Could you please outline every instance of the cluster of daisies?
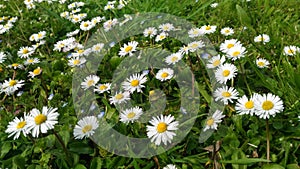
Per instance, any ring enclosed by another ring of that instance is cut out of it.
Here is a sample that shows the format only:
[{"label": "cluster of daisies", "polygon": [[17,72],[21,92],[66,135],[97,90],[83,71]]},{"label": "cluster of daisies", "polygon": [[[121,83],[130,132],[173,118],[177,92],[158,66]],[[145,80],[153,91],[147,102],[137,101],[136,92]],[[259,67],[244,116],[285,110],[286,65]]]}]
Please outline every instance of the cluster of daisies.
[{"label": "cluster of daisies", "polygon": [[3,16],[1,17],[0,18],[0,35],[5,33],[9,31],[12,27],[13,29],[14,24],[18,19],[17,17]]},{"label": "cluster of daisies", "polygon": [[58,2],[57,1],[61,4],[63,4],[68,0],[24,0],[24,4],[25,4],[27,9],[35,9],[36,7],[35,3],[48,2],[46,3],[50,4],[54,2]]}]

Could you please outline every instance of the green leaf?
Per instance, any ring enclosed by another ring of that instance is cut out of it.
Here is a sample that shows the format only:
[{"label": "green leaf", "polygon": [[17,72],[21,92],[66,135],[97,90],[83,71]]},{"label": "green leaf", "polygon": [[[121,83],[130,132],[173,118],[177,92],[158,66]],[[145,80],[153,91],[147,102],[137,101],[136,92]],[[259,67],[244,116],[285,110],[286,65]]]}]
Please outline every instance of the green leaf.
[{"label": "green leaf", "polygon": [[208,93],[206,89],[205,90],[205,86],[198,83],[198,89],[200,93],[204,98],[209,105],[211,101],[212,100],[210,95]]},{"label": "green leaf", "polygon": [[93,159],[91,163],[90,169],[101,169],[102,162],[100,157],[97,157],[93,158]]},{"label": "green leaf", "polygon": [[284,169],[284,167],[280,165],[276,164],[265,164],[267,165],[263,165],[262,169]]},{"label": "green leaf", "polygon": [[77,164],[74,169],[87,169],[84,165],[80,164]]},{"label": "green leaf", "polygon": [[69,150],[72,152],[74,152],[78,154],[89,154],[93,153],[93,149],[86,144],[84,143],[78,142],[74,142],[76,143],[70,143],[69,146]]},{"label": "green leaf", "polygon": [[2,158],[10,151],[12,147],[11,143],[7,142],[5,142],[2,146],[0,152],[1,150],[1,154],[0,158]]},{"label": "green leaf", "polygon": [[225,163],[236,164],[250,164],[260,162],[272,162],[270,161],[265,159],[257,158],[245,158],[245,159],[229,160],[220,160],[221,163]]},{"label": "green leaf", "polygon": [[237,14],[241,23],[242,24],[247,26],[248,27],[252,28],[251,23],[251,19],[243,8],[237,4],[236,6]]},{"label": "green leaf", "polygon": [[23,169],[25,168],[25,158],[18,155],[18,156],[13,157],[13,165],[16,165],[18,168]]},{"label": "green leaf", "polygon": [[288,169],[300,169],[300,166],[299,168],[298,164],[289,164],[285,167]]}]

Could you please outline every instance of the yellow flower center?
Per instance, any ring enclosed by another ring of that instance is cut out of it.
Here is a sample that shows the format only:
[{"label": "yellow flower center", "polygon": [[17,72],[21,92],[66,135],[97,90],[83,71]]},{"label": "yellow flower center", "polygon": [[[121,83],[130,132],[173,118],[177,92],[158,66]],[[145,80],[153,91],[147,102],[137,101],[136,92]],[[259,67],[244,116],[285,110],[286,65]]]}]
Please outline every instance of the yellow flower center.
[{"label": "yellow flower center", "polygon": [[19,129],[23,128],[26,124],[26,121],[22,121],[18,123],[16,128]]},{"label": "yellow flower center", "polygon": [[214,124],[214,120],[215,119],[211,118],[207,120],[206,123],[208,126],[212,126]]},{"label": "yellow flower center", "polygon": [[92,125],[87,125],[83,127],[82,130],[82,131],[84,134],[90,131],[91,131],[92,127]]},{"label": "yellow flower center", "polygon": [[161,40],[165,38],[165,36],[164,35],[160,35],[159,37]]},{"label": "yellow flower center", "polygon": [[262,108],[265,110],[271,110],[274,106],[273,102],[266,100],[268,101],[264,101],[262,105]]},{"label": "yellow flower center", "polygon": [[254,102],[250,100],[251,101],[247,101],[244,106],[246,107],[244,108],[251,109],[254,107]]},{"label": "yellow flower center", "polygon": [[23,49],[22,52],[24,54],[26,54],[30,51],[27,49]]},{"label": "yellow flower center", "polygon": [[0,66],[0,72],[4,71],[3,70],[2,66],[1,68]]},{"label": "yellow flower center", "polygon": [[131,86],[135,87],[139,85],[139,80],[132,80],[131,82]]},{"label": "yellow flower center", "polygon": [[43,36],[40,32],[38,35],[38,38],[41,38]]},{"label": "yellow flower center", "polygon": [[132,46],[128,46],[125,48],[125,52],[129,52],[134,48]]},{"label": "yellow flower center", "polygon": [[28,61],[29,63],[33,63],[35,61],[33,59],[29,59]]},{"label": "yellow flower center", "polygon": [[228,44],[227,47],[229,49],[233,47],[235,45],[233,44]]},{"label": "yellow flower center", "polygon": [[294,52],[294,50],[290,49],[287,51],[289,54],[293,54]]},{"label": "yellow flower center", "polygon": [[40,114],[38,115],[34,118],[36,125],[39,125],[43,123],[47,120],[47,116],[43,115],[44,114]]},{"label": "yellow flower center", "polygon": [[204,29],[209,30],[211,29],[211,26],[207,25],[209,26],[205,26],[207,27]]},{"label": "yellow flower center", "polygon": [[9,86],[13,86],[17,84],[17,81],[16,80],[12,80],[9,82]]},{"label": "yellow flower center", "polygon": [[122,99],[124,97],[123,94],[120,93],[118,94],[114,97],[118,100]]},{"label": "yellow flower center", "polygon": [[80,60],[77,59],[73,61],[73,64],[76,65],[80,64]]},{"label": "yellow flower center", "polygon": [[230,33],[230,30],[226,29],[225,32],[226,33]]},{"label": "yellow flower center", "polygon": [[90,80],[87,82],[87,86],[92,86],[94,84],[94,80]]},{"label": "yellow flower center", "polygon": [[261,61],[260,60],[257,64],[262,67],[263,65],[264,67],[265,63]]},{"label": "yellow flower center", "polygon": [[221,61],[220,63],[220,60],[216,60],[211,64],[215,67],[217,66],[220,65]]},{"label": "yellow flower center", "polygon": [[166,78],[170,75],[166,72],[163,72],[161,75],[162,78]]},{"label": "yellow flower center", "polygon": [[35,75],[39,75],[41,73],[41,69],[39,68],[38,68],[34,70],[33,73]]},{"label": "yellow flower center", "polygon": [[229,70],[224,70],[223,73],[224,78],[225,77],[229,76],[230,72]]},{"label": "yellow flower center", "polygon": [[10,66],[16,67],[20,66],[18,65],[20,64],[14,63]]},{"label": "yellow flower center", "polygon": [[74,21],[79,21],[79,19],[80,18],[76,17],[75,16]]},{"label": "yellow flower center", "polygon": [[240,53],[240,51],[236,51],[232,53],[232,56],[235,57],[239,55]]},{"label": "yellow flower center", "polygon": [[76,53],[81,54],[85,51],[81,49],[81,50],[76,51],[78,52]]},{"label": "yellow flower center", "polygon": [[97,46],[93,49],[97,51],[101,49],[100,46]]},{"label": "yellow flower center", "polygon": [[178,60],[178,58],[179,57],[175,56],[173,57],[172,57],[171,61],[174,62]]},{"label": "yellow flower center", "polygon": [[226,91],[227,92],[223,92],[222,95],[224,97],[230,97],[231,95],[231,93],[230,93]]},{"label": "yellow flower center", "polygon": [[136,114],[133,112],[131,112],[127,114],[127,118],[131,119],[131,118],[135,117]]},{"label": "yellow flower center", "polygon": [[90,25],[88,23],[84,23],[83,25],[84,27],[88,27]]},{"label": "yellow flower center", "polygon": [[107,89],[107,86],[103,85],[102,85],[98,88],[101,90],[103,90]]},{"label": "yellow flower center", "polygon": [[162,133],[166,131],[167,129],[167,124],[163,122],[160,122],[157,126],[157,131],[158,133]]}]

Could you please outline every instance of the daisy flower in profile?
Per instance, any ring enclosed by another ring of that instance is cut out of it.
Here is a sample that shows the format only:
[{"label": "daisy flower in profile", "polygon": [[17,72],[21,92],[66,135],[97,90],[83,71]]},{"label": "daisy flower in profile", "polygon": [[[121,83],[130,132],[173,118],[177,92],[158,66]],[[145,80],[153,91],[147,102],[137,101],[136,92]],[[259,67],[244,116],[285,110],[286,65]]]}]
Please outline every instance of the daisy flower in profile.
[{"label": "daisy flower in profile", "polygon": [[78,34],[80,30],[78,29],[74,30],[76,31],[69,32],[65,35],[68,37],[71,37],[77,35]]},{"label": "daisy flower in profile", "polygon": [[10,135],[7,137],[12,137],[14,134],[13,140],[14,138],[14,140],[19,138],[21,132],[26,137],[29,132],[27,129],[28,125],[27,124],[27,118],[28,118],[25,113],[24,115],[24,119],[22,116],[20,119],[17,117],[14,118],[13,121],[9,122],[9,123],[6,130],[4,131]]},{"label": "daisy flower in profile", "polygon": [[227,81],[232,79],[236,76],[237,72],[237,69],[235,65],[228,63],[223,64],[225,65],[220,65],[216,71],[215,72],[215,76],[217,80],[217,82],[221,83],[222,84],[226,84]]},{"label": "daisy flower in profile", "polygon": [[163,32],[159,34],[158,34],[155,39],[156,43],[157,42],[164,40],[166,37],[167,39],[168,34],[164,32]]},{"label": "daisy flower in profile", "polygon": [[138,42],[134,41],[129,42],[128,44],[124,44],[124,46],[120,49],[119,54],[121,57],[126,55],[128,54],[130,56],[134,55],[133,54],[132,52],[136,51],[136,48],[138,44]]},{"label": "daisy flower in profile", "polygon": [[175,120],[174,116],[173,116],[169,114],[168,116],[164,116],[162,115],[155,117],[154,117],[148,122],[152,125],[147,125],[147,134],[148,138],[151,138],[151,142],[154,142],[156,146],[157,145],[160,145],[162,141],[165,144],[163,145],[167,145],[168,141],[170,144],[174,136],[176,136],[176,133],[173,131],[176,131],[178,128],[179,122]]},{"label": "daisy flower in profile", "polygon": [[132,93],[135,91],[140,92],[142,92],[141,88],[146,87],[143,85],[147,80],[147,79],[144,74],[134,74],[132,75],[128,78],[126,80],[122,85],[124,90],[129,92]]},{"label": "daisy flower in profile", "polygon": [[33,65],[40,62],[41,61],[37,58],[27,58],[25,62],[24,60],[24,65]]},{"label": "daisy flower in profile", "polygon": [[285,46],[284,49],[284,55],[293,56],[297,54],[297,51],[298,53],[300,49],[298,47],[294,46]]},{"label": "daisy flower in profile", "polygon": [[173,65],[182,59],[182,57],[183,57],[181,52],[176,52],[178,53],[174,53],[166,57],[165,62],[169,65],[173,64]]},{"label": "daisy flower in profile", "polygon": [[75,139],[83,139],[85,136],[86,138],[92,136],[95,132],[95,130],[99,127],[99,123],[96,117],[94,116],[87,116],[78,121],[78,122],[73,131],[73,136],[74,134]]},{"label": "daisy flower in profile", "polygon": [[270,64],[268,60],[262,58],[258,58],[257,60],[256,58],[256,65],[260,68],[268,68],[269,64]]},{"label": "daisy flower in profile", "polygon": [[100,93],[108,92],[109,93],[110,88],[111,90],[111,83],[103,83],[105,84],[100,84],[96,85],[94,91]]},{"label": "daisy flower in profile", "polygon": [[207,25],[205,25],[200,28],[203,33],[206,34],[210,34],[215,32],[217,27],[218,26]]},{"label": "daisy flower in profile", "polygon": [[30,111],[28,118],[28,130],[32,130],[32,136],[34,137],[38,137],[39,133],[47,133],[47,131],[54,128],[54,125],[58,123],[58,119],[59,113],[55,112],[57,111],[57,108],[48,107],[43,105],[42,112],[35,108]]},{"label": "daisy flower in profile", "polygon": [[212,58],[208,60],[208,64],[206,65],[208,69],[209,68],[212,69],[218,67],[224,63],[225,62],[225,58],[224,56],[216,55],[218,56],[213,56]]},{"label": "daisy flower in profile", "polygon": [[92,52],[97,52],[95,53],[99,52],[103,49],[104,45],[103,43],[99,43],[92,46]]},{"label": "daisy flower in profile", "polygon": [[246,50],[246,48],[241,45],[237,45],[229,49],[227,53],[227,57],[233,60],[235,60],[245,56]]},{"label": "daisy flower in profile", "polygon": [[264,44],[270,41],[270,37],[269,36],[265,34],[260,34],[262,35],[259,35],[254,38],[254,42],[263,42],[263,44]]},{"label": "daisy flower in profile", "polygon": [[174,24],[168,23],[163,24],[159,25],[159,30],[163,32],[167,32],[171,31],[175,29],[173,25]]},{"label": "daisy flower in profile", "polygon": [[6,59],[6,54],[4,52],[0,52],[0,63],[3,63]]},{"label": "daisy flower in profile", "polygon": [[234,34],[234,30],[233,29],[229,27],[224,27],[226,28],[222,28],[220,32],[221,32],[221,34],[225,36],[229,36]]},{"label": "daisy flower in profile", "polygon": [[38,68],[34,69],[32,72],[30,71],[28,76],[32,78],[34,78],[36,76],[41,74],[42,70],[39,66]]},{"label": "daisy flower in profile", "polygon": [[148,27],[150,28],[146,28],[143,32],[143,35],[146,37],[150,36],[149,37],[151,38],[155,36],[156,34],[157,36],[157,29],[153,27]]},{"label": "daisy flower in profile", "polygon": [[72,67],[75,67],[83,65],[86,61],[86,59],[82,57],[73,57],[68,61],[68,65]]},{"label": "daisy flower in profile", "polygon": [[189,37],[193,38],[201,36],[204,34],[201,29],[197,28],[192,28],[192,29],[188,31],[188,33]]},{"label": "daisy flower in profile", "polygon": [[221,113],[224,113],[219,110],[216,110],[211,117],[209,117],[206,121],[206,125],[203,130],[204,131],[208,130],[209,129],[217,130],[218,123],[221,123],[222,122],[222,118],[223,118],[226,116]]},{"label": "daisy flower in profile", "polygon": [[177,169],[177,167],[176,166],[172,164],[169,164],[162,169]]},{"label": "daisy flower in profile", "polygon": [[81,83],[82,88],[85,90],[91,87],[96,85],[96,84],[100,79],[98,76],[94,75],[90,75],[88,76],[83,80],[85,81]]},{"label": "daisy flower in profile", "polygon": [[239,45],[241,45],[240,42],[236,39],[231,39],[229,40],[224,40],[226,41],[222,43],[221,42],[220,49],[223,53],[227,53],[232,47]]},{"label": "daisy flower in profile", "polygon": [[132,123],[138,119],[139,119],[139,117],[143,114],[143,110],[137,106],[132,108],[126,109],[123,111],[122,112],[120,115],[120,121],[127,124],[127,123],[131,122]]},{"label": "daisy flower in profile", "polygon": [[17,53],[20,58],[27,58],[33,54],[34,52],[34,48],[26,46],[27,47],[21,47]]},{"label": "daisy flower in profile", "polygon": [[203,42],[201,41],[196,41],[189,43],[188,46],[190,52],[195,52],[196,50],[201,48],[205,46]]},{"label": "daisy flower in profile", "polygon": [[171,79],[174,75],[174,70],[170,68],[165,68],[161,69],[156,73],[155,78],[161,81],[165,81]]},{"label": "daisy flower in profile", "polygon": [[13,64],[6,66],[10,68],[17,69],[18,68],[19,69],[23,69],[24,67],[22,64],[14,63]]},{"label": "daisy flower in profile", "polygon": [[219,100],[223,102],[226,106],[227,105],[229,100],[230,103],[233,103],[233,100],[238,98],[237,95],[238,97],[238,92],[233,87],[223,86],[224,87],[217,88],[215,92],[213,94],[214,98],[215,96],[215,101],[219,101]]},{"label": "daisy flower in profile", "polygon": [[9,80],[5,80],[3,84],[2,85],[2,91],[6,93],[7,95],[11,95],[12,94],[24,85],[24,80],[15,80],[10,78]]},{"label": "daisy flower in profile", "polygon": [[120,90],[120,92],[116,92],[116,94],[109,99],[111,105],[112,104],[120,104],[124,102],[127,102],[127,100],[130,100],[130,93],[127,91],[123,92],[123,94]]},{"label": "daisy flower in profile", "polygon": [[276,114],[282,112],[284,108],[282,100],[277,96],[270,93],[261,95],[258,94],[257,96],[255,100],[254,99],[255,109],[256,109],[255,113],[259,118],[268,119],[272,116],[274,117]]},{"label": "daisy flower in profile", "polygon": [[255,111],[255,107],[254,103],[255,99],[256,101],[257,93],[254,93],[249,100],[246,95],[245,95],[238,99],[236,104],[235,108],[238,114],[239,113],[241,115],[248,114],[252,116],[253,115]]}]

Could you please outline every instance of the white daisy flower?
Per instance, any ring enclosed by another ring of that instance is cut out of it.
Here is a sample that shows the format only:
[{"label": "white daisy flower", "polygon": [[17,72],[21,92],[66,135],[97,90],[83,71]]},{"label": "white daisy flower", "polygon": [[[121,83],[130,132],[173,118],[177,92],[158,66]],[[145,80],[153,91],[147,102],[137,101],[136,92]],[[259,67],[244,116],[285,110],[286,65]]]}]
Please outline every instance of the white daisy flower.
[{"label": "white daisy flower", "polygon": [[99,123],[96,117],[94,116],[87,116],[78,121],[78,122],[74,129],[73,134],[76,140],[77,139],[83,139],[85,136],[86,138],[92,136],[95,132],[95,130],[99,127]]},{"label": "white daisy flower", "polygon": [[233,100],[238,98],[237,95],[238,97],[238,92],[233,87],[223,86],[224,87],[217,88],[215,92],[213,93],[213,97],[215,97],[215,101],[217,101],[221,100],[224,104],[225,105],[227,105],[229,100],[230,103],[233,103]]},{"label": "white daisy flower", "polygon": [[84,64],[86,61],[86,59],[82,57],[73,57],[68,61],[68,65],[72,67],[80,66]]},{"label": "white daisy flower", "polygon": [[37,42],[45,38],[46,34],[46,31],[41,31],[37,33],[37,36],[35,36],[35,41],[37,41]]},{"label": "white daisy flower", "polygon": [[173,65],[182,59],[182,57],[183,57],[181,52],[176,52],[178,53],[174,53],[166,57],[165,62],[169,65],[173,64]]},{"label": "white daisy flower", "polygon": [[136,48],[138,44],[138,42],[134,41],[129,42],[128,44],[124,44],[124,46],[120,49],[119,54],[121,57],[126,55],[128,54],[130,56],[134,55],[132,54],[134,53],[131,53],[136,51]]},{"label": "white daisy flower", "polygon": [[226,84],[227,81],[233,79],[237,74],[237,69],[235,65],[228,63],[223,64],[225,65],[220,65],[216,71],[215,72],[215,76],[217,80],[217,82],[218,82],[222,84]]},{"label": "white daisy flower", "polygon": [[222,28],[220,32],[221,32],[221,34],[225,36],[229,36],[234,34],[234,30],[233,29],[229,27],[224,27],[226,28]]},{"label": "white daisy flower", "polygon": [[42,70],[39,66],[38,68],[34,69],[32,72],[30,71],[28,76],[32,78],[34,78],[36,76],[41,74]]},{"label": "white daisy flower", "polygon": [[284,55],[293,56],[297,54],[298,51],[299,53],[299,48],[295,46],[285,46],[284,49]]},{"label": "white daisy flower", "polygon": [[86,31],[90,30],[91,29],[95,26],[91,21],[83,21],[82,23],[81,21],[80,28],[81,30]]},{"label": "white daisy flower", "polygon": [[236,39],[231,39],[229,40],[225,40],[225,42],[221,43],[220,48],[220,49],[223,53],[227,53],[232,47],[239,45],[241,45],[241,43]]},{"label": "white daisy flower", "polygon": [[165,68],[161,69],[156,73],[155,78],[161,81],[165,81],[171,79],[174,75],[174,70],[170,68]]},{"label": "white daisy flower", "polygon": [[262,35],[259,35],[254,38],[254,42],[263,42],[263,44],[264,44],[270,41],[270,37],[269,36],[265,34],[260,34]]},{"label": "white daisy flower", "polygon": [[246,50],[246,48],[241,45],[235,45],[235,46],[229,49],[227,53],[227,57],[233,60],[235,60],[245,56]]},{"label": "white daisy flower", "polygon": [[117,23],[118,25],[118,20],[116,19],[112,19],[114,20],[108,20],[105,22],[103,24],[104,29],[106,32],[112,29],[112,27],[116,25]]},{"label": "white daisy flower", "polygon": [[0,52],[0,63],[3,63],[6,59],[6,54],[4,52]]},{"label": "white daisy flower", "polygon": [[92,52],[97,52],[95,53],[99,52],[103,49],[104,45],[103,43],[99,43],[92,46]]},{"label": "white daisy flower", "polygon": [[147,80],[147,79],[144,74],[134,74],[132,75],[128,78],[127,78],[125,82],[123,82],[123,89],[126,91],[130,91],[128,92],[133,93],[134,91],[141,92],[143,91],[140,89],[146,87],[143,85]]},{"label": "white daisy flower", "polygon": [[124,102],[127,102],[127,100],[130,100],[130,93],[127,91],[123,92],[124,93],[120,92],[116,92],[116,94],[109,99],[111,105],[112,104],[120,104]]},{"label": "white daisy flower", "polygon": [[146,37],[150,36],[149,37],[151,38],[155,36],[156,34],[157,36],[157,29],[153,27],[148,27],[150,28],[146,28],[143,32],[143,35]]},{"label": "white daisy flower", "polygon": [[3,93],[4,91],[7,95],[11,95],[12,94],[24,85],[24,80],[15,80],[10,78],[9,80],[5,80],[3,84],[2,83],[2,87]]},{"label": "white daisy flower", "polygon": [[136,107],[130,108],[123,111],[122,112],[120,115],[120,121],[124,123],[128,123],[130,122],[132,123],[138,119],[139,119],[139,117],[143,114],[143,110],[137,106]]},{"label": "white daisy flower", "polygon": [[77,30],[70,32],[66,34],[67,37],[71,37],[77,35],[78,34],[80,30],[79,29],[75,29]]},{"label": "white daisy flower", "polygon": [[47,131],[54,128],[54,125],[58,123],[58,119],[59,113],[55,112],[57,111],[57,108],[48,107],[43,105],[42,112],[35,108],[30,111],[28,118],[28,130],[32,130],[32,136],[34,137],[38,137],[39,133],[47,133]]},{"label": "white daisy flower", "polygon": [[218,5],[218,3],[213,3],[210,5],[212,8],[216,8]]},{"label": "white daisy flower", "polygon": [[268,68],[269,64],[270,64],[268,60],[262,58],[258,58],[257,60],[256,58],[256,65],[260,68]]},{"label": "white daisy flower", "polygon": [[174,116],[173,116],[169,114],[168,116],[164,116],[162,115],[155,117],[154,117],[148,122],[152,125],[147,125],[147,136],[152,140],[150,141],[155,143],[155,145],[160,145],[162,141],[165,144],[163,145],[167,145],[168,141],[170,144],[174,136],[176,136],[176,133],[173,131],[176,131],[178,128],[179,122],[175,120]]},{"label": "white daisy flower", "polygon": [[94,91],[100,93],[108,92],[108,94],[111,87],[111,83],[106,83],[102,84],[96,85]]},{"label": "white daisy flower", "polygon": [[207,25],[205,25],[201,27],[200,30],[205,34],[210,34],[215,32],[217,27],[218,26]]},{"label": "white daisy flower", "polygon": [[22,69],[25,67],[21,64],[15,63],[12,64],[7,66],[7,67],[15,69]]},{"label": "white daisy flower", "polygon": [[33,54],[34,52],[34,48],[26,46],[27,47],[21,47],[17,53],[20,58],[27,58]]},{"label": "white daisy flower", "polygon": [[175,29],[173,24],[169,23],[167,23],[159,25],[159,30],[163,32],[167,32],[171,31]]},{"label": "white daisy flower", "polygon": [[256,101],[257,93],[254,93],[249,100],[246,95],[245,95],[238,99],[236,104],[235,108],[238,114],[239,113],[241,115],[248,114],[252,116],[253,115],[255,111],[255,107],[254,103],[255,99]]},{"label": "white daisy flower", "polygon": [[24,60],[24,65],[33,65],[40,62],[38,58],[28,58],[25,62]]},{"label": "white daisy flower", "polygon": [[192,29],[188,31],[188,33],[189,37],[193,38],[198,37],[204,35],[204,31],[203,33],[202,30],[198,28],[192,28]]},{"label": "white daisy flower", "polygon": [[256,112],[255,110],[255,115],[259,116],[259,118],[268,119],[272,116],[274,117],[276,114],[282,112],[284,108],[282,100],[277,96],[270,93],[267,94],[259,95],[258,94],[254,101]]},{"label": "white daisy flower", "polygon": [[188,46],[190,52],[195,52],[196,50],[201,48],[205,46],[203,42],[201,41],[196,41],[189,43]]},{"label": "white daisy flower", "polygon": [[223,55],[222,57],[219,55],[216,56],[214,56],[208,60],[208,64],[206,65],[208,69],[209,68],[212,69],[220,66],[221,64],[222,66],[225,61],[225,57]]},{"label": "white daisy flower", "polygon": [[156,43],[157,42],[164,40],[168,35],[167,33],[163,32],[159,34],[158,34],[155,39]]},{"label": "white daisy flower", "polygon": [[104,10],[111,10],[115,8],[114,5],[115,4],[107,4],[104,8]]},{"label": "white daisy flower", "polygon": [[162,169],[177,169],[177,167],[176,166],[172,164],[169,164]]},{"label": "white daisy flower", "polygon": [[21,132],[26,137],[29,132],[27,129],[28,125],[27,124],[27,117],[25,112],[24,117],[25,118],[21,117],[20,119],[17,117],[14,118],[13,121],[9,122],[9,123],[6,130],[4,131],[10,135],[7,137],[12,137],[14,134],[13,140],[14,138],[14,140],[19,138]]},{"label": "white daisy flower", "polygon": [[94,75],[90,75],[88,76],[83,80],[85,81],[81,83],[82,88],[85,90],[86,90],[91,87],[96,85],[100,79],[98,76]]},{"label": "white daisy flower", "polygon": [[189,47],[188,46],[184,46],[180,48],[179,52],[183,54],[188,54],[189,52]]},{"label": "white daisy flower", "polygon": [[222,122],[222,118],[223,118],[226,116],[221,113],[224,113],[219,110],[216,110],[211,117],[209,117],[206,121],[206,125],[203,130],[204,131],[208,130],[209,129],[217,130],[218,123],[221,123]]},{"label": "white daisy flower", "polygon": [[102,17],[99,16],[92,18],[91,22],[96,25],[97,24],[101,22],[101,21],[105,19],[105,17]]}]

